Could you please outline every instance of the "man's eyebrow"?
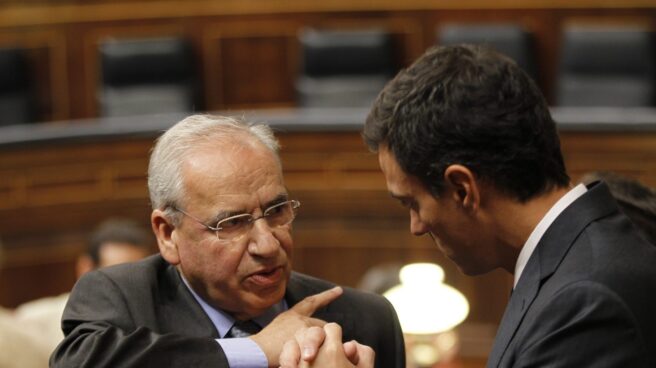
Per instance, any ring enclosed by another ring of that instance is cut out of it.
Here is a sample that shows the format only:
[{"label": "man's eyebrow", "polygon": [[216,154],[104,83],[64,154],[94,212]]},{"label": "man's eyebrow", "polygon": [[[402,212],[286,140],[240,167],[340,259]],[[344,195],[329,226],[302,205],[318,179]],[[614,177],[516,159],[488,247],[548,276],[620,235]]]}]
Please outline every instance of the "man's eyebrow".
[{"label": "man's eyebrow", "polygon": [[417,203],[415,198],[409,195],[402,195],[389,192],[390,196],[400,202],[402,206],[410,208],[414,208],[417,207]]},{"label": "man's eyebrow", "polygon": [[[227,211],[222,211],[218,213],[214,216],[213,221],[217,222],[226,218],[238,215],[247,214],[251,214],[247,210],[243,209],[239,210]],[[265,203],[263,207],[263,210],[280,203],[284,202],[288,200],[288,193],[280,193],[272,200]]]},{"label": "man's eyebrow", "polygon": [[273,200],[269,201],[268,202],[264,204],[264,208],[262,209],[266,209],[274,205],[284,202],[288,200],[288,194],[286,193],[280,193],[280,194],[276,196]]},{"label": "man's eyebrow", "polygon": [[389,195],[394,199],[401,201],[407,200],[411,199],[411,197],[406,195],[397,194],[392,192],[388,192]]},{"label": "man's eyebrow", "polygon": [[217,215],[213,217],[213,221],[216,222],[220,221],[229,217],[248,213],[244,210],[236,210],[234,211],[220,211]]}]

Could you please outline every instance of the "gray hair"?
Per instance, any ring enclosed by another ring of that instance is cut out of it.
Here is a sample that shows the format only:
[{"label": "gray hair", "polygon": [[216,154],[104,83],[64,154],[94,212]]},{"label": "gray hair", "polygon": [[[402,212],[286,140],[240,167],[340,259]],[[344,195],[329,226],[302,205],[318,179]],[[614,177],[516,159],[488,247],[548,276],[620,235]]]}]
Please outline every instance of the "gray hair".
[{"label": "gray hair", "polygon": [[262,124],[252,124],[238,118],[210,115],[192,115],[180,121],[158,138],[151,154],[148,171],[148,186],[152,208],[165,210],[167,216],[177,223],[179,214],[170,207],[177,206],[184,196],[184,190],[182,172],[182,164],[192,149],[205,144],[221,142],[233,142],[236,136],[240,136],[262,144],[273,152],[279,162],[278,150],[279,144],[269,126]]}]

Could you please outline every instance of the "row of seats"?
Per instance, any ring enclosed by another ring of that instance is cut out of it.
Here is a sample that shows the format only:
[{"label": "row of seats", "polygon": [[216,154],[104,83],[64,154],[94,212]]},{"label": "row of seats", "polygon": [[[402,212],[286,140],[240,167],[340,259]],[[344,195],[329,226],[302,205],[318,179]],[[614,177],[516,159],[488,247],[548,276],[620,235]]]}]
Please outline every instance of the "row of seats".
[{"label": "row of seats", "polygon": [[14,122],[27,122],[33,119],[31,115],[34,110],[33,94],[30,87],[34,84],[30,80],[30,75],[27,69],[27,62],[25,53],[18,49],[0,49],[0,124]]},{"label": "row of seats", "polygon": [[[563,32],[554,100],[556,106],[612,106],[623,107],[656,106],[656,81],[655,77],[656,59],[653,34],[650,30],[635,26],[586,26],[568,26]],[[348,32],[312,31],[301,36],[305,65],[297,87],[302,104],[312,106],[365,105],[372,101],[384,82],[394,71],[394,66],[390,61],[393,54],[389,35],[383,31]],[[540,66],[536,57],[534,37],[529,31],[516,24],[447,24],[437,30],[436,43],[446,45],[465,43],[487,45],[511,57],[530,75],[537,79]],[[321,65],[331,65],[320,73],[313,68],[321,59]],[[350,77],[348,83],[341,80]],[[357,89],[353,85],[363,85]],[[353,96],[356,90],[359,96]]]},{"label": "row of seats", "polygon": [[[652,106],[656,104],[654,76],[655,57],[651,31],[634,27],[588,27],[568,27],[563,33],[555,103],[560,106]],[[187,40],[180,38],[156,38],[152,39],[109,39],[99,46],[101,76],[98,103],[101,116],[113,116],[198,110],[200,98],[200,84],[191,46]],[[317,107],[338,106],[367,106],[398,69],[391,34],[382,29],[347,31],[309,29],[300,33],[299,40],[302,54],[301,69],[295,83],[299,106]],[[438,29],[436,42],[440,44],[474,43],[487,44],[514,59],[532,76],[536,77],[540,66],[534,52],[534,39],[530,32],[515,24],[496,24],[468,25],[450,24]],[[30,78],[24,53],[18,49],[0,49],[0,124],[31,121],[34,117],[33,82]]]},{"label": "row of seats", "polygon": [[[652,106],[656,105],[654,70],[656,64],[655,47],[652,32],[644,28],[624,26],[573,26],[566,29],[563,34],[555,99],[555,104],[559,106],[618,106],[623,107]],[[536,61],[534,50],[534,41],[531,33],[517,25],[450,25],[442,28],[439,33],[439,42],[443,44],[470,43],[481,43],[486,44],[511,57],[531,75],[535,77],[539,66]]]}]

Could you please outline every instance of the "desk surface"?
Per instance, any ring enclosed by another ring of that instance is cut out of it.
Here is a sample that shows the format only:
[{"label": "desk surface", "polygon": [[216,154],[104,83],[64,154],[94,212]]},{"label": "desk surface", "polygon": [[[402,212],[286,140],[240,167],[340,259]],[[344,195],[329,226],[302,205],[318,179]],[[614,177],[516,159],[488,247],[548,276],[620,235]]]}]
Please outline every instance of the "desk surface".
[{"label": "desk surface", "polygon": [[[162,114],[124,117],[118,118],[106,118],[48,123],[19,125],[0,127],[0,149],[21,146],[49,144],[63,144],[79,141],[107,140],[123,138],[127,136],[155,137],[188,114]],[[361,130],[369,109],[353,108],[307,108],[305,109],[287,109],[244,111],[229,111],[217,113],[233,116],[245,116],[248,121],[267,123],[277,132],[337,132]],[[552,108],[552,114],[560,131],[577,132],[656,132],[656,108],[596,108]]]}]

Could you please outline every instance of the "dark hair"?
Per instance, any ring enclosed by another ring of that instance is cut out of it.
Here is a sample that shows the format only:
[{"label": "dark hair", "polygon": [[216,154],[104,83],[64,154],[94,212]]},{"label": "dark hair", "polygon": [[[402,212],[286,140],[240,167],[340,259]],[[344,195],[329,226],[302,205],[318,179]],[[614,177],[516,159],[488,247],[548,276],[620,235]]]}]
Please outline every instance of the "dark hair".
[{"label": "dark hair", "polygon": [[647,186],[636,180],[611,172],[589,172],[582,177],[581,182],[588,184],[594,181],[601,180],[607,184],[611,193],[618,203],[620,208],[638,227],[644,234],[651,243],[656,245],[656,190]]},{"label": "dark hair", "polygon": [[437,197],[444,187],[444,171],[449,165],[460,164],[467,167],[482,180],[494,185],[498,190],[523,202],[554,187],[565,187],[569,182],[561,152],[558,135],[544,98],[535,84],[512,60],[490,49],[481,46],[460,45],[444,47],[431,47],[416,61],[387,84],[377,98],[366,120],[363,136],[369,148],[376,152],[380,145],[386,145],[406,173],[416,176]]},{"label": "dark hair", "polygon": [[131,245],[137,248],[142,248],[150,252],[153,247],[152,242],[152,238],[146,230],[133,221],[128,219],[110,219],[101,223],[93,233],[90,238],[87,253],[96,266],[100,264],[100,249],[107,243],[123,243]]}]

